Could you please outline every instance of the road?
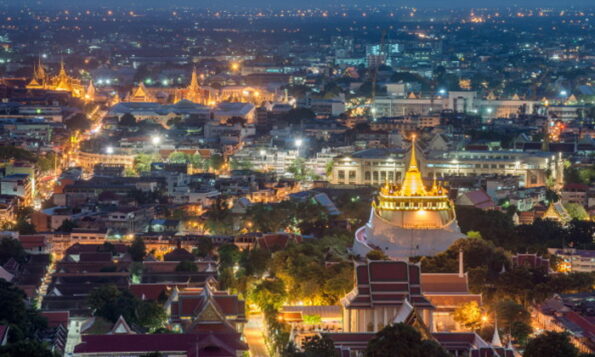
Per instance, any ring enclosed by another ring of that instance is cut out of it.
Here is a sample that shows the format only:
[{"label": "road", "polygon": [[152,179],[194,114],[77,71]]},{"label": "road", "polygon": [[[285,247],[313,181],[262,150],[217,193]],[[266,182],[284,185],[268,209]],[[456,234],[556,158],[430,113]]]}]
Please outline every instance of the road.
[{"label": "road", "polygon": [[244,328],[244,334],[246,342],[249,346],[250,354],[251,357],[268,357],[267,349],[266,348],[263,335],[265,332],[265,328],[263,322],[262,315],[251,314],[248,319],[248,322]]}]

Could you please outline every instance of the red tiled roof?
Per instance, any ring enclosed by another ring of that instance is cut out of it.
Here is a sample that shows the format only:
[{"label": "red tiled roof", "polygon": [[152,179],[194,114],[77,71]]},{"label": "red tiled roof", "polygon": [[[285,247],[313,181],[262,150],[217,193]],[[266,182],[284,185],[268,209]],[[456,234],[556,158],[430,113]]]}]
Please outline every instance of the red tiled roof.
[{"label": "red tiled roof", "polygon": [[47,245],[47,243],[45,235],[24,235],[19,237],[19,240],[24,249],[31,249],[41,247],[43,247]]},{"label": "red tiled roof", "polygon": [[562,191],[576,191],[585,192],[589,191],[590,188],[589,185],[582,184],[578,183],[570,183],[565,185]]},{"label": "red tiled roof", "polygon": [[139,298],[143,298],[147,300],[157,300],[162,294],[167,292],[170,284],[132,284],[129,288],[131,293]]},{"label": "red tiled roof", "polygon": [[5,336],[8,331],[9,327],[8,325],[0,325],[0,341],[1,343]]},{"label": "red tiled roof", "polygon": [[47,319],[49,328],[50,327],[57,327],[61,325],[67,328],[70,315],[69,311],[42,311],[41,314]]},{"label": "red tiled roof", "polygon": [[462,277],[455,273],[451,274],[443,274],[425,273],[421,275],[421,287],[423,293],[468,293],[467,283],[467,279],[465,275]]},{"label": "red tiled roof", "polygon": [[590,338],[595,337],[595,325],[581,315],[574,311],[570,311],[566,313],[565,312],[564,317],[581,328],[585,332],[584,335]]},{"label": "red tiled roof", "polygon": [[277,250],[285,248],[290,241],[298,243],[302,243],[302,237],[298,235],[287,233],[269,233],[257,238],[257,243],[264,248],[271,250]]},{"label": "red tiled roof", "polygon": [[80,257],[79,261],[82,262],[108,262],[112,261],[112,253],[108,252],[83,252],[85,253],[80,253]]},{"label": "red tiled roof", "polygon": [[368,307],[378,304],[383,305],[400,306],[405,299],[409,300],[414,306],[432,308],[431,303],[421,295],[419,284],[419,267],[413,264],[409,264],[405,262],[391,261],[369,261],[368,263],[356,266],[356,275],[357,295],[347,297],[346,307]]},{"label": "red tiled roof", "polygon": [[158,351],[163,352],[170,352],[187,353],[188,356],[195,356],[198,343],[199,356],[235,357],[238,351],[244,351],[248,349],[247,345],[241,341],[239,333],[212,333],[180,334],[160,334],[142,335],[138,334],[122,335],[82,335],[82,343],[75,347],[75,353],[83,354],[130,353],[146,353]]},{"label": "red tiled roof", "polygon": [[482,209],[490,209],[495,207],[494,203],[490,196],[483,190],[476,190],[474,191],[470,191],[463,194],[472,203],[474,207]]}]

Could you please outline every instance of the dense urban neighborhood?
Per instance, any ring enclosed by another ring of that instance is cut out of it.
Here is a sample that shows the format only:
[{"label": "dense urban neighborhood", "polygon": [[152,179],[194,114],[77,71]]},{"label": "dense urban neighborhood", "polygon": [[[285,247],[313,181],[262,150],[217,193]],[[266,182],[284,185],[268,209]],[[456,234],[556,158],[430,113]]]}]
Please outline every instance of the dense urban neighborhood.
[{"label": "dense urban neighborhood", "polygon": [[587,357],[595,353],[595,8],[562,3],[554,7],[426,7],[326,2],[314,7],[291,3],[268,6],[189,5],[176,0],[161,4],[127,1],[0,1],[0,357],[24,356],[351,357]]}]

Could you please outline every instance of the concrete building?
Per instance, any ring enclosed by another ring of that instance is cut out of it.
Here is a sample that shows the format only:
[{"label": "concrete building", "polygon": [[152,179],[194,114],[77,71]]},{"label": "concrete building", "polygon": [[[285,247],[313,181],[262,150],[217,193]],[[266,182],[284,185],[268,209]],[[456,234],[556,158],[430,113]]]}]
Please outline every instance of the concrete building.
[{"label": "concrete building", "polygon": [[[502,151],[432,151],[424,156],[420,156],[419,169],[429,177],[469,176],[490,175],[496,174],[518,176],[520,187],[530,187],[545,186],[549,176],[560,186],[563,181],[563,161],[561,155],[538,152],[531,153],[518,151]],[[403,150],[376,149],[368,149],[351,154],[335,157],[330,182],[334,184],[353,185],[378,185],[388,181],[400,180],[405,172],[404,161],[407,155]]]}]

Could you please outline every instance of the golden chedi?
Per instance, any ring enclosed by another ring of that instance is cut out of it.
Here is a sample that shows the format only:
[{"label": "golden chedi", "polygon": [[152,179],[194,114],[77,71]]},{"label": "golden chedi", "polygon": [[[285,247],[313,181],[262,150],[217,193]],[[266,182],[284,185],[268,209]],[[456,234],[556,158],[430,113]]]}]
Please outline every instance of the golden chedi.
[{"label": "golden chedi", "polygon": [[429,188],[425,186],[417,164],[415,144],[413,139],[411,150],[409,166],[400,185],[388,182],[380,188],[378,195],[373,203],[368,223],[357,231],[353,248],[354,253],[363,257],[371,250],[377,249],[381,250],[390,258],[400,260],[415,256],[432,256],[447,249],[454,241],[463,237],[457,223],[453,203],[448,197],[447,189],[437,184],[435,178],[433,185]]}]

